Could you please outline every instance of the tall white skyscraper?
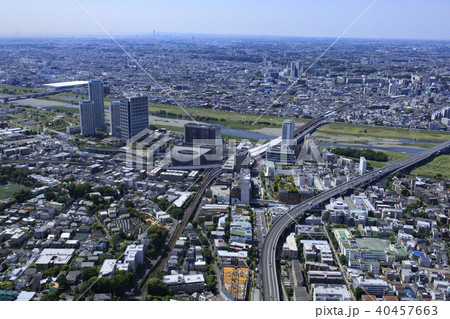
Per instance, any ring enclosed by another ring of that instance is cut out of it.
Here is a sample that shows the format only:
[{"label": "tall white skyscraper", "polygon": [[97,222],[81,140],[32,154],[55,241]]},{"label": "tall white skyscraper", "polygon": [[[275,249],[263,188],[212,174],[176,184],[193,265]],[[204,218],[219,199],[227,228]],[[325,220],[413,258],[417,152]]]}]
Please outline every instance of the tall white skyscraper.
[{"label": "tall white skyscraper", "polygon": [[283,122],[282,127],[282,140],[281,145],[284,146],[289,147],[289,148],[293,146],[294,142],[293,140],[294,138],[295,125],[295,121],[291,119],[288,119]]},{"label": "tall white skyscraper", "polygon": [[251,179],[250,170],[248,169],[241,169],[241,203],[250,203],[251,194]]},{"label": "tall white skyscraper", "polygon": [[359,168],[361,176],[362,174],[363,176],[366,172],[367,162],[365,158],[366,157],[360,157]]},{"label": "tall white skyscraper", "polygon": [[141,97],[126,97],[120,101],[120,132],[121,138],[127,140],[131,138],[143,130],[148,129],[149,123],[148,98],[146,95]]},{"label": "tall white skyscraper", "polygon": [[81,130],[81,134],[88,136],[95,135],[94,113],[94,104],[90,101],[81,101],[80,104],[80,114]]},{"label": "tall white skyscraper", "polygon": [[110,102],[110,131],[111,135],[117,138],[121,138],[120,129],[120,105],[121,105],[120,101],[114,101]]},{"label": "tall white skyscraper", "polygon": [[93,105],[93,113],[95,129],[99,129],[104,130],[106,129],[104,113],[104,92],[102,82],[98,80],[91,80],[88,84],[89,98]]}]

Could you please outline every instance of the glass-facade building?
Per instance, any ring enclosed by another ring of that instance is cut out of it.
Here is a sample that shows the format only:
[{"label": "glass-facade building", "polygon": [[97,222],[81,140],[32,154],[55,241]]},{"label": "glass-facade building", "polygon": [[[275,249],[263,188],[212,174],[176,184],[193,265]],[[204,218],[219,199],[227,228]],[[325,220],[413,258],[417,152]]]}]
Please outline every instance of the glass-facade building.
[{"label": "glass-facade building", "polygon": [[140,97],[126,97],[120,101],[120,134],[122,139],[128,140],[142,131],[148,129],[149,123],[148,96],[142,96]]}]

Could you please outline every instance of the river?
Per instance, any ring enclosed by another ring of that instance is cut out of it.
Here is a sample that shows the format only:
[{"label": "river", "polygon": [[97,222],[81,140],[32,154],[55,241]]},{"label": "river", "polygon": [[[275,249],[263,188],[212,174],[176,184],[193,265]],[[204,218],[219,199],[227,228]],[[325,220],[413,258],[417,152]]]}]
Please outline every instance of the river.
[{"label": "river", "polygon": [[[347,147],[351,148],[364,149],[369,149],[385,151],[407,153],[419,153],[423,151],[423,149],[416,148],[400,147],[383,147],[367,145],[344,144],[328,142],[320,142],[320,145],[325,146],[341,147],[343,148]],[[275,136],[248,131],[238,129],[234,129],[220,124],[215,124],[221,126],[221,133],[240,137],[244,138],[262,140],[272,140],[278,137]],[[431,142],[418,141],[412,140],[400,140],[399,143],[412,144],[435,144]],[[79,105],[67,105],[67,107],[79,108]],[[110,112],[106,108],[105,111]]]},{"label": "river", "polygon": [[[367,145],[344,144],[328,142],[320,142],[320,145],[325,146],[341,147],[343,148],[347,147],[351,148],[364,149],[369,149],[387,151],[393,152],[412,153],[419,153],[423,151],[423,149],[416,148],[402,147],[383,147]],[[229,128],[221,125],[221,131],[223,134],[227,134],[241,137],[245,138],[260,139],[271,140],[276,138],[276,136],[267,135],[259,133],[246,131],[242,130]],[[400,143],[419,144],[428,144],[427,142],[404,140],[400,141]]]}]

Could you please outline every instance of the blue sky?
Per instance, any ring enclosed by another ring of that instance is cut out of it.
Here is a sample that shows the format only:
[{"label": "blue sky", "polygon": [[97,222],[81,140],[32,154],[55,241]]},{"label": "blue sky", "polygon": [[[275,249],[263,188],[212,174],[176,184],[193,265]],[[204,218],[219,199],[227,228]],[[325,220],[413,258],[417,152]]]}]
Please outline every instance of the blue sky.
[{"label": "blue sky", "polygon": [[[375,0],[220,0],[121,0],[77,0],[112,34],[143,34],[150,33],[154,30],[162,32],[273,35],[320,37],[337,37]],[[379,0],[373,7],[345,36],[363,38],[393,38],[438,39],[450,40],[450,0]],[[76,4],[73,0],[13,0],[0,3],[1,16],[0,21],[0,36],[42,36],[65,35],[99,35],[103,33]]]}]

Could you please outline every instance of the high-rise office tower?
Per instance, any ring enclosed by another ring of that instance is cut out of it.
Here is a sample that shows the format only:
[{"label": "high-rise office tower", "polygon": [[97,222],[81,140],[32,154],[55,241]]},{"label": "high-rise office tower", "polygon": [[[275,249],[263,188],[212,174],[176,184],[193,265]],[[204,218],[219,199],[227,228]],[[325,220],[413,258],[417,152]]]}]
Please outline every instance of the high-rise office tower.
[{"label": "high-rise office tower", "polygon": [[104,94],[102,82],[98,80],[91,80],[88,84],[89,98],[93,105],[93,113],[95,129],[99,129],[104,130],[106,129],[104,113]]},{"label": "high-rise office tower", "polygon": [[148,128],[149,124],[148,98],[146,95],[141,97],[126,97],[120,101],[120,134],[122,139],[129,139],[131,138],[140,132]]},{"label": "high-rise office tower", "polygon": [[117,138],[121,138],[120,129],[120,105],[121,105],[120,101],[114,101],[110,102],[110,131],[111,135]]},{"label": "high-rise office tower", "polygon": [[297,78],[301,76],[301,67],[300,62],[296,61],[295,62],[291,62],[290,69],[290,76],[295,77]]},{"label": "high-rise office tower", "polygon": [[366,173],[367,163],[367,159],[366,161],[365,157],[360,157],[360,161],[359,166],[360,174],[363,175]]},{"label": "high-rise office tower", "polygon": [[282,127],[282,140],[281,145],[284,146],[288,147],[292,147],[294,143],[293,138],[294,140],[295,122],[295,121],[291,119],[288,119],[283,122]]},{"label": "high-rise office tower", "polygon": [[390,83],[388,89],[388,94],[390,95],[394,95],[398,94],[399,88],[399,87],[398,83]]},{"label": "high-rise office tower", "polygon": [[250,203],[251,187],[251,179],[250,170],[248,169],[242,169],[241,172],[241,202],[244,203]]},{"label": "high-rise office tower", "polygon": [[214,125],[207,125],[192,123],[187,123],[184,127],[185,143],[190,145],[197,144],[211,145],[215,145],[219,144],[220,138],[220,126]]},{"label": "high-rise office tower", "polygon": [[81,134],[89,136],[91,135],[95,135],[94,111],[94,104],[90,101],[81,101],[80,104],[80,114],[81,130]]}]

